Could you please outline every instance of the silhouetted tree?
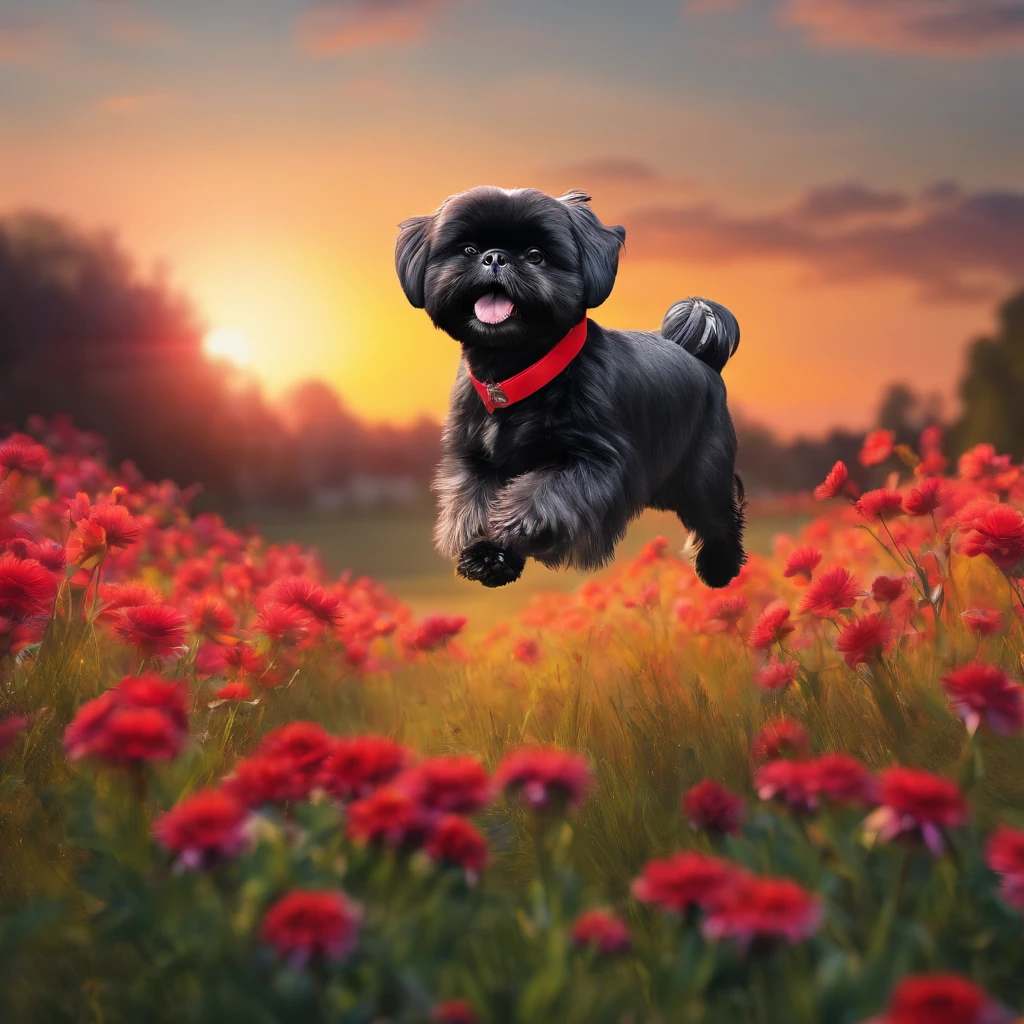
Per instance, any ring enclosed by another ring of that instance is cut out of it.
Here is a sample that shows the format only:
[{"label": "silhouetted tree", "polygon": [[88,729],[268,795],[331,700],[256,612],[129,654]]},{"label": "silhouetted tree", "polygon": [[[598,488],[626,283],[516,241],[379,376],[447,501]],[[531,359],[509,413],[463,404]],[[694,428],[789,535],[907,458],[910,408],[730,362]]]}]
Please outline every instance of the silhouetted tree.
[{"label": "silhouetted tree", "polygon": [[999,452],[1009,453],[1017,459],[1024,457],[1024,291],[1020,291],[999,309],[999,329],[996,336],[975,341],[969,351],[967,372],[960,386],[964,412],[954,430],[955,450],[962,450],[980,442],[991,442]]}]

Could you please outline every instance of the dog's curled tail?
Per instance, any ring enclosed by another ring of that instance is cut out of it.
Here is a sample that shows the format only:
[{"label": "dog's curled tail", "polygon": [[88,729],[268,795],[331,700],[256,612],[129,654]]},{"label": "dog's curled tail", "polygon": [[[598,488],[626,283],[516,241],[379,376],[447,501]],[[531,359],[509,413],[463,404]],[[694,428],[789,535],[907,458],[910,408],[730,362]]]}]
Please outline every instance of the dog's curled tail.
[{"label": "dog's curled tail", "polygon": [[662,334],[720,373],[729,359],[736,351],[740,341],[740,329],[735,316],[724,306],[704,298],[690,297],[674,303],[665,314],[661,329]]}]

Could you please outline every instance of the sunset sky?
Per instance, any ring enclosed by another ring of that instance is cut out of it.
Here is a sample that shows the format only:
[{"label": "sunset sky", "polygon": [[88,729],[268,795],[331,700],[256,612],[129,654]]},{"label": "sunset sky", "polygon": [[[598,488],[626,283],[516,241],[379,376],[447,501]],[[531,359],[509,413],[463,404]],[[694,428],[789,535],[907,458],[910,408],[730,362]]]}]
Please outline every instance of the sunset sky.
[{"label": "sunset sky", "polygon": [[405,303],[392,266],[397,221],[433,210],[446,195],[477,184],[587,189],[602,220],[627,226],[626,249],[613,297],[592,315],[612,327],[656,328],[672,300],[701,293],[728,304],[740,319],[744,344],[725,374],[734,406],[786,433],[868,423],[885,382],[898,379],[951,396],[967,340],[991,328],[996,303],[1024,281],[1024,0],[516,0],[334,0],[309,4],[293,0],[0,0],[0,213],[31,207],[65,214],[87,228],[112,228],[145,269],[158,264],[195,302],[211,328],[227,328],[252,342],[252,369],[274,394],[312,374],[328,379],[355,410],[372,418],[402,420],[443,413],[458,358],[457,346]]}]

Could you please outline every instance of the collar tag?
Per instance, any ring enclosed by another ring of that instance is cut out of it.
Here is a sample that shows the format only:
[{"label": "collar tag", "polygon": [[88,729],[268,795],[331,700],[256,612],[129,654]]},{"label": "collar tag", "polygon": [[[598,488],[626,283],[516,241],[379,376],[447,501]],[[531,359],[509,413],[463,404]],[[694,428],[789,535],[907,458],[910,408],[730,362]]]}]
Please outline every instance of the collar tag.
[{"label": "collar tag", "polygon": [[507,395],[502,389],[498,383],[489,380],[486,385],[488,396],[492,404],[496,406],[508,404],[509,400]]}]

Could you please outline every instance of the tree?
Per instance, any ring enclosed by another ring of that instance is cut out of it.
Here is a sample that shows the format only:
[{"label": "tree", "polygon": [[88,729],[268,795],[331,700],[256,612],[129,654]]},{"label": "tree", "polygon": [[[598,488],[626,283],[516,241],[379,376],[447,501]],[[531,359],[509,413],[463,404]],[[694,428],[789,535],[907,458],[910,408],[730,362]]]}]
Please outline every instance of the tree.
[{"label": "tree", "polygon": [[998,451],[1008,453],[1018,459],[1024,457],[1024,289],[1002,305],[999,311],[999,331],[994,337],[982,338],[974,342],[969,352],[967,372],[960,386],[963,413],[954,431],[955,450],[963,450],[981,442],[991,442]]}]

